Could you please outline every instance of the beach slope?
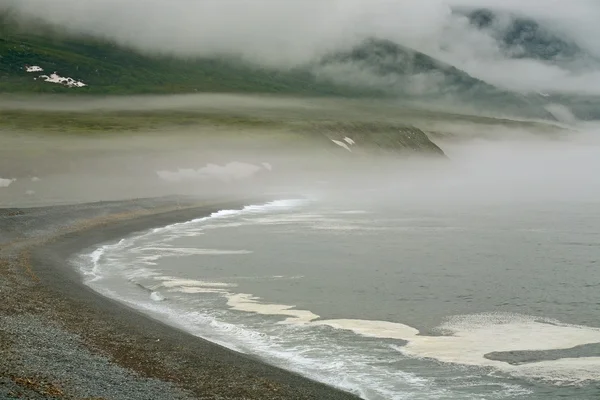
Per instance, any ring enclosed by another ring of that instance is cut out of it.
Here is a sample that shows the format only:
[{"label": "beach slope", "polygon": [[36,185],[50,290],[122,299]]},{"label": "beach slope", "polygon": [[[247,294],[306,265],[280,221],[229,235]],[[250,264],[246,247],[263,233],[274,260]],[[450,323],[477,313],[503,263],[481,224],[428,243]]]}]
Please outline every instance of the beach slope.
[{"label": "beach slope", "polygon": [[118,239],[132,233],[191,219],[225,208],[240,206],[245,202],[201,202],[196,199],[149,199],[64,206],[57,206],[23,209],[0,209],[0,350],[0,398],[59,399],[356,399],[352,395],[266,364],[255,358],[237,353],[154,320],[126,306],[99,295],[83,284],[80,277],[68,260],[74,254],[103,242]]}]

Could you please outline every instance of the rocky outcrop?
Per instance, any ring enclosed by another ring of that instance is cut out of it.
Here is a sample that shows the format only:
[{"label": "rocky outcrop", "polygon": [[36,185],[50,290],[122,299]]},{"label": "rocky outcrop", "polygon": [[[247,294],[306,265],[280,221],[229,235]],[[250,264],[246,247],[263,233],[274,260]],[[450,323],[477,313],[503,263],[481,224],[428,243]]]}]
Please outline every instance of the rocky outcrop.
[{"label": "rocky outcrop", "polygon": [[338,123],[320,124],[314,127],[314,132],[321,135],[329,141],[332,148],[336,148],[343,152],[358,154],[413,154],[417,153],[425,155],[445,156],[443,150],[433,142],[429,138],[423,131],[415,127],[380,123],[349,122],[347,123]]}]

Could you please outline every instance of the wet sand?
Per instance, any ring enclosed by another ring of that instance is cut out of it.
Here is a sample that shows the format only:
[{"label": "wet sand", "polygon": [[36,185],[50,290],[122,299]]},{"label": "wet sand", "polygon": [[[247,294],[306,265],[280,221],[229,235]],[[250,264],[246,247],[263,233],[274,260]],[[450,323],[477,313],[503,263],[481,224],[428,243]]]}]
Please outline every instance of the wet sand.
[{"label": "wet sand", "polygon": [[99,295],[83,284],[80,277],[68,260],[74,254],[105,241],[115,240],[131,233],[199,217],[221,209],[241,206],[246,202],[236,201],[225,204],[186,198],[182,199],[151,199],[23,209],[0,209],[0,350],[0,398],[59,399],[352,399],[356,397],[267,364],[258,359],[237,353],[154,320],[126,306]]}]

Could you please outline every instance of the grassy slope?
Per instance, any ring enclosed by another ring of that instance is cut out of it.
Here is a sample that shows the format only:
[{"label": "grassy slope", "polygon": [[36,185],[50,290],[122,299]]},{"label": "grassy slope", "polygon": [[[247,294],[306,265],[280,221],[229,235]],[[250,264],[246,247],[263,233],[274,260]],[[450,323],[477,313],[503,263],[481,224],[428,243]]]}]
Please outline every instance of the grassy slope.
[{"label": "grassy slope", "polygon": [[317,80],[309,72],[300,69],[281,72],[252,66],[237,60],[221,58],[184,60],[169,57],[147,56],[111,43],[87,37],[69,37],[46,30],[36,35],[5,27],[0,32],[0,92],[42,92],[49,93],[74,92],[69,88],[32,79],[38,74],[24,72],[25,64],[42,66],[47,74],[56,71],[61,75],[84,81],[89,87],[77,89],[77,93],[109,94],[211,92],[224,92],[283,93],[289,94],[357,96],[378,94],[371,90],[352,88]]},{"label": "grassy slope", "polygon": [[[450,104],[454,107],[475,106],[482,110],[529,117],[544,118],[548,115],[541,107],[539,101],[498,89],[474,78],[462,71],[422,54],[385,40],[371,39],[349,51],[324,58],[319,65],[349,63],[393,83],[382,86],[366,85],[315,75],[312,69],[315,65],[283,71],[254,66],[234,58],[176,59],[172,57],[145,55],[109,42],[86,36],[70,36],[56,29],[37,22],[34,29],[24,29],[9,16],[0,14],[0,93],[65,93],[114,95],[125,94],[163,94],[204,92],[237,93],[260,93],[314,96],[367,97],[390,97],[410,101]],[[74,78],[90,85],[84,88],[70,88],[34,79],[39,73],[27,73],[24,68],[26,64],[42,66],[46,74],[56,71],[62,76]],[[415,96],[406,88],[414,74],[433,74],[444,78],[440,90]]]}]

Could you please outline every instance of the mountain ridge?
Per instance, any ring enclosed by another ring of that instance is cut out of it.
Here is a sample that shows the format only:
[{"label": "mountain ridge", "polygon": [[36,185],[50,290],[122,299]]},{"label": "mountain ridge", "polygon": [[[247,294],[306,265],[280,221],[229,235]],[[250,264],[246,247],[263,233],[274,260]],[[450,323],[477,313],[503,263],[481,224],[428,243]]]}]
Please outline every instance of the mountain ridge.
[{"label": "mountain ridge", "polygon": [[[537,118],[552,118],[544,109],[540,98],[509,92],[475,78],[460,69],[417,51],[388,40],[371,37],[347,50],[331,53],[314,62],[283,70],[256,65],[237,57],[178,58],[170,55],[147,55],[109,41],[86,35],[73,35],[38,21],[20,24],[18,18],[5,14],[0,18],[3,22],[0,40],[0,93],[70,93],[104,95],[121,94],[162,94],[202,92],[283,94],[288,95],[386,98],[444,103],[454,106],[477,106],[500,113]],[[59,77],[70,78],[86,86],[73,88],[50,82],[60,81]],[[26,66],[39,66],[44,72],[26,72]],[[367,79],[354,79],[355,74],[359,74]]]}]

